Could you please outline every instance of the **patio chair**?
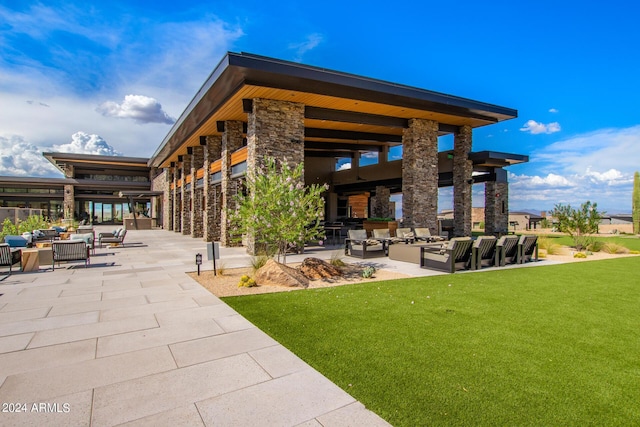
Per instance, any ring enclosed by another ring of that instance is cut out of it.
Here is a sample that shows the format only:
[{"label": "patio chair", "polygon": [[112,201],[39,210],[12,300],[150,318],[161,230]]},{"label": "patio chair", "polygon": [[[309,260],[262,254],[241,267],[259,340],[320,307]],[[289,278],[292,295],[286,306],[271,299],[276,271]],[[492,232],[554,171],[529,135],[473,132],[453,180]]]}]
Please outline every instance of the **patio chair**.
[{"label": "patio chair", "polygon": [[453,273],[457,270],[466,269],[470,266],[471,256],[471,247],[473,242],[470,237],[458,237],[450,240],[447,245],[438,252],[434,252],[425,247],[421,247],[420,266],[423,268],[433,269]]},{"label": "patio chair", "polygon": [[522,264],[533,260],[538,261],[538,246],[537,242],[538,236],[532,235],[521,235],[518,244],[518,248],[517,263]]},{"label": "patio chair", "polygon": [[55,264],[57,261],[59,266],[61,261],[76,261],[80,260],[85,262],[85,268],[90,264],[90,250],[86,243],[82,240],[68,240],[66,241],[54,241],[52,244],[52,269],[55,270]]},{"label": "patio chair", "polygon": [[497,255],[499,263],[498,266],[504,266],[507,264],[512,264],[517,262],[518,254],[518,245],[519,237],[514,235],[506,235],[508,236],[503,236],[497,241],[496,246]]},{"label": "patio chair", "polygon": [[416,228],[414,229],[415,239],[417,241],[421,241],[432,242],[445,240],[444,237],[438,236],[433,236],[431,233],[429,228]]},{"label": "patio chair", "polygon": [[70,240],[81,240],[85,242],[90,250],[91,250],[92,254],[95,254],[95,244],[93,231],[89,233],[85,233],[79,234],[78,233],[70,235]]},{"label": "patio chair", "polygon": [[[16,258],[12,252],[10,247],[8,243],[2,243],[0,246],[0,266],[10,267],[9,268],[8,276],[12,274],[12,267],[16,262]],[[18,261],[19,263],[19,258]]]},{"label": "patio chair", "polygon": [[480,270],[483,266],[487,267],[498,266],[498,261],[496,247],[497,240],[495,236],[479,236],[474,242],[472,246],[472,252],[471,269],[476,270]]},{"label": "patio chair", "polygon": [[372,233],[373,234],[372,239],[377,240],[383,241],[387,241],[387,243],[391,244],[405,241],[405,239],[397,237],[391,237],[390,234],[390,230],[388,229],[374,229],[373,228]]},{"label": "patio chair", "polygon": [[120,229],[115,235],[111,233],[99,233],[99,245],[101,249],[104,243],[109,243],[122,244],[124,247],[124,240],[127,233],[127,229]]},{"label": "patio chair", "polygon": [[407,244],[415,242],[415,233],[410,229],[412,228],[397,228],[396,231],[396,238],[401,239],[402,239],[406,245]]},{"label": "patio chair", "polygon": [[386,256],[386,241],[380,241],[367,238],[366,230],[348,230],[348,239],[345,239],[345,255],[364,258]]}]

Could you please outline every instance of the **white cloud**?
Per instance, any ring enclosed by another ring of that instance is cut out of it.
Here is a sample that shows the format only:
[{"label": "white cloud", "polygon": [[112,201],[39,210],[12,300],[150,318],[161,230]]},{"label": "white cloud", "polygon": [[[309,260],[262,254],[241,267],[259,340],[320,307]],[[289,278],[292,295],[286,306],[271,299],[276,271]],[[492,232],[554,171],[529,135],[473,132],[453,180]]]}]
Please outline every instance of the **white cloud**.
[{"label": "white cloud", "polygon": [[534,134],[542,134],[540,133],[551,134],[557,132],[561,130],[560,124],[558,122],[554,122],[547,124],[540,123],[533,120],[528,120],[522,128],[520,128],[520,131],[527,132]]},{"label": "white cloud", "polygon": [[88,134],[84,132],[77,132],[72,135],[72,139],[70,143],[59,145],[54,145],[51,149],[55,152],[102,155],[115,156],[120,156],[123,154],[117,151],[98,135],[92,134]]},{"label": "white cloud", "polygon": [[157,123],[172,124],[176,121],[171,117],[162,109],[162,105],[155,99],[147,96],[130,94],[125,96],[124,100],[121,104],[111,101],[104,102],[95,110],[106,117],[126,118],[131,119],[138,123]]},{"label": "white cloud", "polygon": [[559,110],[555,108],[552,108],[548,110],[550,113],[559,113]]},{"label": "white cloud", "polygon": [[7,138],[0,136],[0,175],[7,176],[36,177],[49,177],[61,175],[60,171],[42,156],[42,150],[35,145],[28,142],[21,137],[15,135]]},{"label": "white cloud", "polygon": [[317,47],[323,40],[323,36],[318,33],[314,33],[307,36],[305,41],[298,43],[293,43],[289,45],[289,48],[296,51],[295,61],[299,62],[302,61],[302,57],[309,51]]},{"label": "white cloud", "polygon": [[342,164],[335,170],[338,171],[348,170],[352,168],[352,166],[351,162],[347,162]]}]

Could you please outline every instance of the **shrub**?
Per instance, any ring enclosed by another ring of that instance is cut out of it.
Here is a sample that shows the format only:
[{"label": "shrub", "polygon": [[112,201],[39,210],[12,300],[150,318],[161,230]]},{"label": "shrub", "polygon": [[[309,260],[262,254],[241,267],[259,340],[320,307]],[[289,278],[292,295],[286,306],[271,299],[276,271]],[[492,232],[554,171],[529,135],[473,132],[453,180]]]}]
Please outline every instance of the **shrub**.
[{"label": "shrub", "polygon": [[539,237],[538,241],[538,245],[539,249],[545,250],[547,255],[558,255],[561,250],[561,245],[556,243],[551,239],[547,237]]},{"label": "shrub", "polygon": [[600,240],[594,240],[593,242],[589,243],[589,245],[587,247],[588,250],[594,252],[600,252],[605,244],[606,243]]},{"label": "shrub", "polygon": [[631,250],[630,249],[629,254],[633,254],[636,255],[640,254],[640,251],[638,250]]},{"label": "shrub", "polygon": [[240,282],[238,283],[238,287],[252,287],[257,286],[255,280],[251,278],[247,275],[243,275],[240,279]]},{"label": "shrub", "polygon": [[223,276],[225,272],[226,268],[224,264],[225,263],[219,262],[216,267],[216,271],[217,275]]},{"label": "shrub", "polygon": [[605,242],[602,246],[601,250],[606,253],[611,254],[624,254],[629,253],[629,252],[628,248],[618,244],[610,242]]},{"label": "shrub", "polygon": [[583,259],[588,257],[587,256],[585,253],[581,252],[576,252],[578,253],[575,253],[573,257],[575,258],[579,258]]},{"label": "shrub", "polygon": [[49,227],[47,223],[42,216],[38,215],[31,215],[24,220],[18,223],[18,234],[21,234],[25,232],[31,232],[38,229],[45,229]]},{"label": "shrub", "polygon": [[4,243],[4,237],[8,235],[18,235],[18,228],[13,224],[9,218],[5,218],[5,219],[2,225],[2,230],[0,233],[1,238],[2,236],[2,240]]},{"label": "shrub", "polygon": [[558,222],[557,227],[559,231],[567,233],[573,238],[575,247],[580,251],[587,247],[594,239],[591,234],[597,233],[599,223],[604,212],[599,212],[597,208],[597,203],[592,203],[588,201],[580,205],[580,209],[575,209],[568,205],[564,205],[560,204],[556,205],[551,214]]},{"label": "shrub", "polygon": [[330,260],[330,264],[336,267],[342,267],[346,265],[342,259],[342,256],[340,251],[336,251],[332,253]]},{"label": "shrub", "polygon": [[255,256],[251,257],[251,265],[253,273],[254,273],[266,264],[266,263],[270,258],[272,258],[267,255],[257,255],[259,256]]},{"label": "shrub", "polygon": [[375,269],[373,266],[366,266],[362,271],[361,276],[364,278],[372,278],[376,270]]}]

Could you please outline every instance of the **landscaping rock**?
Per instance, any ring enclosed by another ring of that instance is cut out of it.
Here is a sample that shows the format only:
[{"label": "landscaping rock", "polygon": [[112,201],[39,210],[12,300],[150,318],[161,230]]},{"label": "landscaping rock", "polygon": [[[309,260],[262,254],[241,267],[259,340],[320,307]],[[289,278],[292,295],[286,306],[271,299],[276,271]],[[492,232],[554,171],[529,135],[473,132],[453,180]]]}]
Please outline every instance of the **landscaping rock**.
[{"label": "landscaping rock", "polygon": [[305,277],[311,280],[327,278],[333,278],[342,276],[342,272],[338,268],[323,260],[316,258],[305,258],[301,265],[298,268]]},{"label": "landscaping rock", "polygon": [[309,281],[302,273],[295,269],[270,259],[266,262],[264,266],[257,270],[254,276],[254,279],[257,284],[261,286],[270,285],[290,287],[308,287]]}]

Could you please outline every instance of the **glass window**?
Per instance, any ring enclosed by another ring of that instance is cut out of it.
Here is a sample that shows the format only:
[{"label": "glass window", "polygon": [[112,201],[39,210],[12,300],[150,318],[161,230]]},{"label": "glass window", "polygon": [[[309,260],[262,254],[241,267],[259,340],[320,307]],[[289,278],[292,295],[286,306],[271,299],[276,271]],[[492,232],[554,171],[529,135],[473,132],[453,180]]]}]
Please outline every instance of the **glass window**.
[{"label": "glass window", "polygon": [[335,170],[337,171],[348,170],[352,168],[352,161],[351,157],[338,157],[340,158],[336,158]]},{"label": "glass window", "polygon": [[362,152],[360,153],[359,162],[359,166],[365,166],[374,165],[379,163],[379,152],[377,151],[365,151],[367,152]]},{"label": "glass window", "polygon": [[390,161],[401,160],[403,155],[403,145],[397,145],[395,146],[389,147],[387,160]]}]

